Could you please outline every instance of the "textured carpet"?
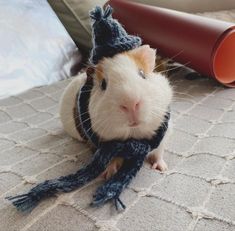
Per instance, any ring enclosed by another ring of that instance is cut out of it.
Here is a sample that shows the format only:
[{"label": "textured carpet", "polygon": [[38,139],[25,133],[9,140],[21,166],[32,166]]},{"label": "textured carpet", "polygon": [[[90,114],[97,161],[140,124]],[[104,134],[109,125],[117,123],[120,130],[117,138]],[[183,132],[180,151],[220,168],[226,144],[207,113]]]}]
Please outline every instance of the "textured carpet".
[{"label": "textured carpet", "polygon": [[230,230],[235,230],[235,108],[235,90],[223,88],[212,80],[201,79],[195,80],[186,80],[177,76],[181,76],[180,72],[175,76],[170,77],[175,90],[175,98],[172,104],[174,127],[173,133],[168,144],[165,157],[170,169],[164,174],[151,170],[147,162],[134,181],[122,195],[122,200],[129,206],[124,213],[117,213],[112,205],[108,204],[101,208],[90,208],[89,204],[93,192],[100,182],[94,182],[88,186],[68,194],[62,194],[57,198],[53,198],[43,202],[29,215],[23,215],[17,212],[4,198],[5,196],[25,192],[35,184],[47,179],[70,173],[75,171],[90,158],[90,153],[86,146],[72,139],[64,133],[58,115],[58,100],[69,80],[45,87],[33,89],[23,94],[0,101],[0,218],[0,231],[21,230],[47,230],[51,231],[72,230],[150,230],[173,231],[191,230],[200,231],[209,230],[213,231]]}]

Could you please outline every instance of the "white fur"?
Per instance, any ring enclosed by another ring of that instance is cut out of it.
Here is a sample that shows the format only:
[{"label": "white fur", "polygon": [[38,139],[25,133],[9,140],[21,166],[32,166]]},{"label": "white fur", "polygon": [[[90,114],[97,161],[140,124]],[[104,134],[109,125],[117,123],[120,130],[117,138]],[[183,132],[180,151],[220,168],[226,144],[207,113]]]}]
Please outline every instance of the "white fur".
[{"label": "white fur", "polygon": [[[93,129],[103,140],[118,139],[126,139],[130,137],[137,138],[149,138],[153,135],[155,130],[159,127],[167,110],[172,98],[172,90],[166,78],[162,74],[152,73],[148,74],[146,79],[141,78],[138,72],[138,67],[134,60],[128,56],[123,54],[120,54],[111,59],[105,59],[103,63],[103,69],[104,77],[107,82],[107,88],[104,92],[100,88],[99,82],[96,80],[92,93],[89,106],[90,117],[93,125]],[[140,108],[139,117],[141,122],[139,126],[134,128],[128,126],[128,119],[126,114],[120,110],[119,106],[128,101],[132,101],[135,100],[141,100],[142,104]]]},{"label": "white fur", "polygon": [[[139,74],[139,68],[133,59],[129,56],[125,54],[120,54],[102,61],[102,72],[107,83],[107,90],[102,90],[100,86],[100,81],[94,78],[94,83],[89,104],[89,112],[93,130],[104,140],[135,138],[137,139],[146,138],[151,138],[154,133],[160,126],[171,102],[173,91],[167,79],[162,74],[150,72],[144,80]],[[76,128],[74,120],[74,109],[76,101],[76,96],[86,79],[85,73],[76,77],[67,87],[61,99],[60,106],[60,115],[65,131],[73,137],[83,142]],[[167,169],[167,166],[163,159],[164,148],[166,140],[169,135],[169,130],[158,148],[149,153],[148,157],[153,168],[163,171]],[[120,105],[125,105],[131,102],[137,102],[141,101],[138,114],[138,118],[141,123],[136,127],[129,127],[129,121],[128,114],[120,109]],[[152,52],[153,60],[155,52]],[[114,162],[114,165],[118,163]]]},{"label": "white fur", "polygon": [[60,103],[60,112],[59,110],[61,120],[65,131],[71,136],[81,141],[83,141],[83,140],[77,130],[75,125],[74,116],[74,111],[76,96],[86,79],[86,74],[84,73],[74,78],[66,88],[61,98]]},{"label": "white fur", "polygon": [[[146,79],[141,78],[138,72],[138,66],[128,55],[120,54],[112,58],[105,59],[102,64],[104,76],[107,82],[107,89],[103,92],[100,87],[100,82],[96,80],[92,92],[89,105],[89,111],[93,129],[103,140],[120,139],[126,139],[130,137],[137,138],[149,138],[153,135],[155,130],[159,127],[167,110],[172,98],[172,90],[167,80],[163,75],[156,73],[151,73],[146,76]],[[73,137],[82,140],[76,129],[73,117],[73,111],[75,103],[75,97],[85,80],[86,76],[87,75],[83,74],[76,77],[66,88],[61,100],[60,109],[60,116],[65,130]],[[119,106],[124,102],[134,100],[141,100],[142,104],[140,108],[139,117],[141,124],[137,127],[129,127],[127,116],[123,111],[121,111]]]}]

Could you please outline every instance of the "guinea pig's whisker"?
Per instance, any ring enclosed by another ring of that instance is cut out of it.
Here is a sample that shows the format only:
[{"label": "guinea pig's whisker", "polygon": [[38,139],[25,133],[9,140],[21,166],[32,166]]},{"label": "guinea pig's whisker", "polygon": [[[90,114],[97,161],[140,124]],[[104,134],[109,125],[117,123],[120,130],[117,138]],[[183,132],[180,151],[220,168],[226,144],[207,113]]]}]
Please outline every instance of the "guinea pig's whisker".
[{"label": "guinea pig's whisker", "polygon": [[102,129],[99,133],[100,136],[102,137],[104,133],[108,128],[109,127],[107,123],[105,123]]},{"label": "guinea pig's whisker", "polygon": [[[149,98],[151,99],[148,99],[148,103],[149,101],[150,105],[154,105],[154,108],[157,108],[155,109],[161,112],[164,112],[164,115],[167,110],[167,109],[164,108],[164,109],[156,105],[156,103],[153,99]],[[163,96],[162,95],[162,97],[163,97]]]},{"label": "guinea pig's whisker", "polygon": [[[73,119],[68,120],[65,122],[63,123],[66,125],[74,121],[74,119],[78,119],[79,117],[79,115],[76,116],[72,118]],[[85,112],[83,113],[82,114],[82,115],[87,113],[89,112]]]},{"label": "guinea pig's whisker", "polygon": [[190,100],[194,100],[195,98],[194,97],[190,97],[185,94],[186,95],[182,94],[177,94],[173,95],[173,98],[177,98],[177,97],[186,99]]},{"label": "guinea pig's whisker", "polygon": [[[91,134],[91,136],[92,138],[95,133],[94,130]],[[93,128],[91,127],[86,131],[88,132]]]},{"label": "guinea pig's whisker", "polygon": [[[167,111],[160,108],[155,107],[157,108],[155,109],[163,114],[167,113],[165,112]],[[176,115],[177,117],[178,114],[172,111],[170,112],[172,115]],[[151,111],[152,113],[156,113],[157,112]],[[158,116],[159,116],[161,115],[155,114]]]},{"label": "guinea pig's whisker", "polygon": [[[99,124],[99,121],[94,121],[96,122],[91,123],[91,125],[88,129],[87,132],[89,132],[92,128],[92,126],[96,126],[96,124]],[[88,119],[89,119],[89,118],[88,117]],[[85,122],[85,121],[84,120],[84,122]]]},{"label": "guinea pig's whisker", "polygon": [[158,120],[159,118],[162,125],[163,123],[164,128],[168,129],[167,128],[166,126],[163,122],[163,118],[160,118],[157,116],[158,115],[152,112],[152,114],[158,118]]},{"label": "guinea pig's whisker", "polygon": [[155,114],[152,110],[151,113],[153,115],[160,120],[162,120],[162,117],[156,113]]},{"label": "guinea pig's whisker", "polygon": [[71,128],[72,133],[73,131],[77,131],[77,127],[75,125],[73,128]]},{"label": "guinea pig's whisker", "polygon": [[[157,117],[155,118],[159,118],[157,119],[161,120],[161,123],[163,121],[164,117],[165,116],[160,115],[153,111],[151,111],[151,114],[155,116]],[[165,111],[161,111],[161,114],[165,114]],[[160,113],[160,109],[156,109],[159,111]]]},{"label": "guinea pig's whisker", "polygon": [[180,100],[182,100],[187,101],[192,103],[196,103],[195,97],[186,93],[181,93],[183,94],[178,93],[174,95],[173,96],[173,101]]},{"label": "guinea pig's whisker", "polygon": [[[96,126],[96,123],[97,125],[99,121],[96,121],[92,123],[91,121],[91,125],[88,129],[87,132],[89,132],[92,128],[92,126]],[[84,122],[85,122],[91,118],[89,118],[83,121]]]},{"label": "guinea pig's whisker", "polygon": [[[73,120],[72,118],[70,121],[67,121],[67,125],[69,122],[74,122],[74,119],[77,120],[75,119],[80,119],[79,116],[75,116]],[[76,125],[73,129],[73,131],[76,130],[77,130],[77,129]],[[89,119],[88,117],[84,122],[88,121]],[[65,122],[64,124],[66,124]]]},{"label": "guinea pig's whisker", "polygon": [[170,61],[168,60],[171,60],[175,58],[181,54],[184,50],[182,50],[180,51],[174,55],[163,62],[162,62],[158,65],[156,65],[154,69],[155,69],[164,64],[168,62]]},{"label": "guinea pig's whisker", "polygon": [[105,125],[101,131],[100,135],[101,133],[102,137],[104,133],[108,130],[109,130],[110,126],[109,123],[105,123]]},{"label": "guinea pig's whisker", "polygon": [[[101,121],[95,121],[97,122],[92,125],[94,125],[99,124],[96,128],[96,130],[101,130],[99,129],[103,127],[102,126],[106,124],[106,122],[104,119],[103,121],[99,122]],[[92,132],[91,138],[93,136],[95,132]],[[92,126],[88,129],[88,131],[92,129]],[[102,132],[99,131],[99,135],[101,135]]]},{"label": "guinea pig's whisker", "polygon": [[83,123],[88,121],[89,120],[91,119],[89,118],[88,118],[84,120]]},{"label": "guinea pig's whisker", "polygon": [[[181,68],[181,66],[175,66],[177,67],[170,68],[163,71],[157,72],[162,74],[163,73],[165,73],[169,71],[175,70]],[[189,61],[183,64],[181,64],[185,66],[192,62]]]},{"label": "guinea pig's whisker", "polygon": [[196,103],[196,101],[189,99],[188,99],[181,97],[173,97],[172,102],[185,102],[194,103],[192,104]]},{"label": "guinea pig's whisker", "polygon": [[87,111],[80,114],[81,115],[88,114],[90,112]]},{"label": "guinea pig's whisker", "polygon": [[[170,113],[170,114],[174,116],[178,116],[179,115],[175,112],[171,110]],[[164,110],[163,113],[165,114]]]},{"label": "guinea pig's whisker", "polygon": [[87,130],[88,133],[92,128],[93,125],[94,127],[95,123],[94,123],[92,124],[91,125]]},{"label": "guinea pig's whisker", "polygon": [[195,98],[196,97],[187,93],[179,92],[178,92],[174,90],[174,94],[178,94],[187,96],[191,98]]},{"label": "guinea pig's whisker", "polygon": [[[161,120],[163,122],[165,114],[166,114],[166,111],[164,110],[160,111],[161,109],[160,108],[156,110],[162,114],[158,114],[157,112],[153,111],[151,111],[151,113]],[[173,114],[175,113],[171,111],[170,113]]]},{"label": "guinea pig's whisker", "polygon": [[91,92],[93,90],[86,90],[88,91],[82,91],[86,93],[88,92]]},{"label": "guinea pig's whisker", "polygon": [[[75,116],[75,117],[65,122],[64,121],[64,125],[66,125],[72,122],[74,122],[74,119],[78,119],[79,117],[80,116]],[[77,130],[77,128],[75,125],[71,130],[72,132]],[[87,118],[84,122],[85,122],[91,118]],[[82,113],[83,114],[89,113],[87,112],[89,111]],[[95,117],[94,118],[95,120]]]},{"label": "guinea pig's whisker", "polygon": [[[157,113],[153,111],[151,111],[151,114],[156,116],[157,118],[162,119],[163,116],[162,116]],[[157,111],[160,112],[160,110]],[[163,114],[163,112],[160,113]]]},{"label": "guinea pig's whisker", "polygon": [[[168,110],[169,109],[164,108],[164,109],[160,107],[156,106],[156,102],[154,100],[150,99],[148,99],[148,101],[150,105],[154,105],[154,107],[156,111],[156,112],[160,112],[162,116],[163,113],[165,115]],[[172,111],[171,114],[173,114]],[[159,114],[158,116],[160,116]]]},{"label": "guinea pig's whisker", "polygon": [[183,54],[184,49],[181,50],[177,53],[168,59],[170,59],[171,60],[175,58],[181,54],[182,52]]},{"label": "guinea pig's whisker", "polygon": [[194,101],[195,99],[195,97],[190,97],[186,95],[181,94],[183,95],[178,94],[174,94],[176,95],[173,95],[173,100],[175,98],[179,98],[187,100],[191,100]]}]

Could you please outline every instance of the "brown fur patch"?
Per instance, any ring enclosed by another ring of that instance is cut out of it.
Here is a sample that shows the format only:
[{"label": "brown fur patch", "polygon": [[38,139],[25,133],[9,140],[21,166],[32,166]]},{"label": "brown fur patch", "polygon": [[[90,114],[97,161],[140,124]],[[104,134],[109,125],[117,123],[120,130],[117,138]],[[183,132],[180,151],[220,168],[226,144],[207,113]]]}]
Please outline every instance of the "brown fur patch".
[{"label": "brown fur patch", "polygon": [[103,71],[102,62],[98,64],[95,70],[95,72],[96,76],[99,81],[102,81],[104,77]]},{"label": "brown fur patch", "polygon": [[152,49],[149,45],[143,45],[139,47],[129,51],[127,53],[130,58],[134,60],[138,67],[144,71],[147,74],[154,71],[156,55],[156,50]]},{"label": "brown fur patch", "polygon": [[150,72],[149,68],[150,69],[143,56],[140,55],[136,53],[132,52],[126,52],[125,54],[135,62],[139,68],[140,69],[144,71],[144,73],[148,73]]}]

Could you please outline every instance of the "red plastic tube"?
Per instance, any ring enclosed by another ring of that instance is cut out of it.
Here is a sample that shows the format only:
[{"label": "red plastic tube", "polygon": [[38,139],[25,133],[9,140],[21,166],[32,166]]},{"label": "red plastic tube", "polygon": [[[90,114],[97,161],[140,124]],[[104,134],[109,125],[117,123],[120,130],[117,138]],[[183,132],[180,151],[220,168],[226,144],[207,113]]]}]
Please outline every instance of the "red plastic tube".
[{"label": "red plastic tube", "polygon": [[172,59],[188,66],[205,75],[213,77],[226,86],[235,87],[235,24],[213,19],[177,11],[141,4],[125,0],[111,0],[108,2],[114,9],[113,16],[118,19],[120,23],[124,25],[125,29],[132,34],[136,34],[142,37],[145,43],[149,44],[153,47],[157,48],[159,53],[164,56]]}]

